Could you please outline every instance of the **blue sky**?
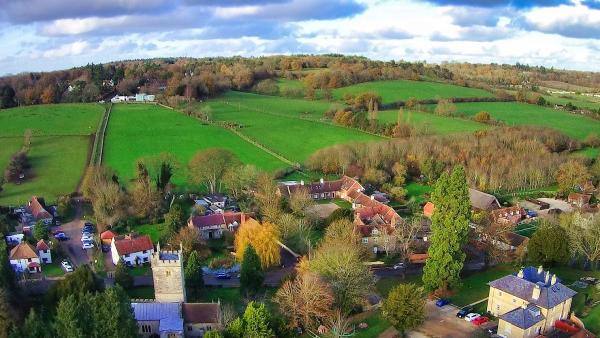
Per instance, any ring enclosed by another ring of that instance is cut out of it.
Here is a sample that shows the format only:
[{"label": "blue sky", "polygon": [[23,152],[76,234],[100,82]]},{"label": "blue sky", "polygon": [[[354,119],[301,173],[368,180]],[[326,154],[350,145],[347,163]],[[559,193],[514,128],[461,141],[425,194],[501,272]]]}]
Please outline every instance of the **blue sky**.
[{"label": "blue sky", "polygon": [[0,74],[61,69],[93,62],[97,63],[117,60],[169,56],[188,56],[192,57],[242,55],[247,56],[301,53],[338,53],[362,55],[381,60],[421,60],[433,63],[448,61],[487,63],[523,63],[584,70],[600,70],[600,0],[577,0],[513,1],[491,0],[477,1],[461,0],[397,1],[373,0],[108,0],[0,0],[0,36],[3,46],[0,50]]}]

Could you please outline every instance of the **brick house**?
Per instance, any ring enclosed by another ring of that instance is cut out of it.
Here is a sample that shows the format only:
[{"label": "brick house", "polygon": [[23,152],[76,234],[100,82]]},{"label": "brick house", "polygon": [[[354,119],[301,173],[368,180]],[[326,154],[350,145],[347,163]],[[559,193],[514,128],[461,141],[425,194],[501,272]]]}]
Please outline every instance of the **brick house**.
[{"label": "brick house", "polygon": [[153,243],[148,235],[137,236],[129,235],[113,237],[111,244],[111,253],[113,264],[117,265],[118,262],[121,258],[126,264],[135,265],[141,264],[149,262],[150,257],[154,250]]},{"label": "brick house", "polygon": [[40,259],[37,253],[35,248],[30,244],[26,242],[22,242],[19,244],[10,251],[9,257],[10,263],[13,268],[14,272],[21,272],[38,273],[42,271]]},{"label": "brick house", "polygon": [[509,225],[517,225],[526,215],[525,209],[519,206],[514,206],[510,207],[497,209],[491,211],[491,220],[495,223]]},{"label": "brick house", "polygon": [[188,220],[188,227],[193,228],[197,228],[201,234],[201,238],[206,240],[211,239],[217,239],[222,237],[224,231],[234,232],[245,219],[247,215],[242,212],[223,212],[225,213],[220,213],[208,215],[194,216]]}]

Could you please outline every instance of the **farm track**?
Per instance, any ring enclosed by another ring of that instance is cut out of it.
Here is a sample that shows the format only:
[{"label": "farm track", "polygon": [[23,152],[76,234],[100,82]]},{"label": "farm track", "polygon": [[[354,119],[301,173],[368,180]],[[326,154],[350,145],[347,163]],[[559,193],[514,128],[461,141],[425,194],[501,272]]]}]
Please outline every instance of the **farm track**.
[{"label": "farm track", "polygon": [[90,164],[95,165],[93,164],[98,164],[98,165],[102,163],[103,151],[105,139],[106,131],[108,124],[113,105],[111,102],[110,105],[105,111],[94,140],[94,145],[92,150],[92,154]]},{"label": "farm track", "polygon": [[227,101],[220,101],[223,103],[232,107],[242,107],[246,109],[275,116],[291,119],[301,120],[335,127],[345,129],[356,131],[366,134],[375,136],[387,139],[391,139],[391,137],[369,132],[356,128],[338,125],[333,123],[317,120],[312,118],[308,118],[292,116],[285,114],[276,113],[271,111],[263,110],[255,108],[240,104],[234,104]]}]

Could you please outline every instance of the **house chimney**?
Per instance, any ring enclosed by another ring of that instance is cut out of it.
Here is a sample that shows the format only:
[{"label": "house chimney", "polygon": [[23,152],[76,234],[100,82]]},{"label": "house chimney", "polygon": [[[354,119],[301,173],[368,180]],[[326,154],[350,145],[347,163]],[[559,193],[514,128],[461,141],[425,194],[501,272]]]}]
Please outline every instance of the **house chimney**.
[{"label": "house chimney", "polygon": [[524,273],[523,268],[521,268],[518,273],[517,276],[517,277],[522,278],[524,277]]},{"label": "house chimney", "polygon": [[245,213],[243,211],[241,214],[240,221],[240,225],[245,223],[246,217]]},{"label": "house chimney", "polygon": [[375,196],[373,195],[370,196],[371,200],[375,200]]},{"label": "house chimney", "polygon": [[552,285],[556,284],[557,280],[556,274],[554,274],[551,279],[551,285]]},{"label": "house chimney", "polygon": [[300,184],[303,186],[304,186],[304,180],[301,180]]},{"label": "house chimney", "polygon": [[538,275],[541,274],[544,270],[543,271],[543,266],[541,265],[539,266],[537,271]]},{"label": "house chimney", "polygon": [[132,238],[132,234],[130,233],[126,235],[125,234],[124,239],[129,240],[133,239]]},{"label": "house chimney", "polygon": [[322,184],[324,184],[324,180],[322,177],[320,180],[321,185]]},{"label": "house chimney", "polygon": [[532,298],[535,300],[539,299],[540,293],[541,293],[541,289],[539,285],[537,284],[535,284],[532,294]]},{"label": "house chimney", "polygon": [[550,280],[550,273],[548,270],[546,273],[545,280],[545,284],[548,284]]}]

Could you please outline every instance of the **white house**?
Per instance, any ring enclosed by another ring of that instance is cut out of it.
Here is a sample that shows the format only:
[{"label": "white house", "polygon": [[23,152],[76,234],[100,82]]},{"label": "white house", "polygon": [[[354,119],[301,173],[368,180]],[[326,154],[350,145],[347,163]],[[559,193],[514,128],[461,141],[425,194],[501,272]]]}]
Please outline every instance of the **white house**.
[{"label": "white house", "polygon": [[128,100],[128,97],[126,96],[115,95],[111,100],[112,103],[115,103],[124,102]]},{"label": "white house", "polygon": [[40,261],[45,264],[53,263],[52,262],[51,251],[49,245],[42,239],[37,242],[36,247]]},{"label": "white house", "polygon": [[204,196],[203,199],[211,206],[215,206],[219,208],[224,208],[227,201],[227,197],[222,194],[217,193]]},{"label": "white house", "polygon": [[135,95],[135,101],[138,102],[150,102],[154,101],[155,97],[155,95],[149,95],[144,93],[140,93]]},{"label": "white house", "polygon": [[9,233],[5,238],[6,241],[8,245],[15,245],[19,244],[23,241],[24,237],[24,234],[22,233]]},{"label": "white house", "polygon": [[22,242],[11,250],[9,257],[10,263],[13,268],[15,272],[27,272],[32,273],[41,272],[41,267],[40,260],[37,253],[35,248],[30,244],[26,242]]},{"label": "white house", "polygon": [[113,264],[117,265],[118,262],[121,258],[126,264],[135,265],[142,264],[150,261],[150,257],[154,250],[153,243],[148,235],[138,236],[127,235],[125,236],[120,236],[112,238],[111,247],[111,253]]}]

